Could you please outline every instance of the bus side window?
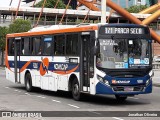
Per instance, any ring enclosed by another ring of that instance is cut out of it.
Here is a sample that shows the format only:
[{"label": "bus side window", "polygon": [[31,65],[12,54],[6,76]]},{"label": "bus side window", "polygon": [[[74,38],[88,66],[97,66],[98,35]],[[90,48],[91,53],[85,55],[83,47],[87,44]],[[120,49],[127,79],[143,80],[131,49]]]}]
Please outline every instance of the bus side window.
[{"label": "bus side window", "polygon": [[69,34],[71,35],[67,35],[66,38],[66,49],[67,47],[66,51],[66,55],[78,55],[78,34]]},{"label": "bus side window", "polygon": [[19,54],[24,55],[24,38],[22,38],[21,41],[21,53]]},{"label": "bus side window", "polygon": [[[29,52],[30,46],[29,45],[30,41],[29,43],[29,37],[25,37],[27,38],[24,38],[24,55],[30,55],[30,50]],[[22,51],[23,53],[23,48]]]},{"label": "bus side window", "polygon": [[65,36],[63,35],[58,35],[54,37],[54,42],[55,40],[54,45],[54,55],[64,55],[65,53]]},{"label": "bus side window", "polygon": [[51,54],[51,50],[52,40],[52,36],[46,36],[44,39],[44,43],[43,46],[44,44],[43,51],[43,55],[50,55]]},{"label": "bus side window", "polygon": [[41,55],[42,49],[41,42],[41,38],[39,37],[36,37],[32,38],[33,41],[32,46],[33,44],[32,55]]},{"label": "bus side window", "polygon": [[9,44],[8,49],[8,54],[9,56],[13,56],[14,54],[14,39],[9,39],[8,42],[8,46]]}]

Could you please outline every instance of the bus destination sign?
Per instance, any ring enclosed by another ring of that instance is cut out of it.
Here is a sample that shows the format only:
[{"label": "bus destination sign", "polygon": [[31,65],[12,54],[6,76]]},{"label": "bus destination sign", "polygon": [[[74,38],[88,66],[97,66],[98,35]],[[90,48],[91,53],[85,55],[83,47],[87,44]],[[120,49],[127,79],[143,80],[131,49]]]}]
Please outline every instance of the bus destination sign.
[{"label": "bus destination sign", "polygon": [[105,34],[145,34],[144,29],[145,28],[128,28],[120,27],[122,28],[118,27],[105,27]]}]

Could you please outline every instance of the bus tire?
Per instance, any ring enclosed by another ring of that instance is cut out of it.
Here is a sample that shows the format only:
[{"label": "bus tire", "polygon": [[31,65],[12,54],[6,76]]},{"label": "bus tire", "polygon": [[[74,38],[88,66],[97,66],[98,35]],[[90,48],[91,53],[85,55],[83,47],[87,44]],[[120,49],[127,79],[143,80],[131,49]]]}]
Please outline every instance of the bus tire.
[{"label": "bus tire", "polygon": [[127,98],[127,96],[125,96],[115,95],[116,98],[118,102],[122,102],[126,100]]},{"label": "bus tire", "polygon": [[32,79],[30,73],[27,73],[25,77],[25,87],[28,92],[31,92],[33,89],[32,83]]},{"label": "bus tire", "polygon": [[77,101],[81,99],[81,95],[79,87],[79,83],[78,83],[77,79],[74,79],[72,82],[72,93],[73,99]]}]

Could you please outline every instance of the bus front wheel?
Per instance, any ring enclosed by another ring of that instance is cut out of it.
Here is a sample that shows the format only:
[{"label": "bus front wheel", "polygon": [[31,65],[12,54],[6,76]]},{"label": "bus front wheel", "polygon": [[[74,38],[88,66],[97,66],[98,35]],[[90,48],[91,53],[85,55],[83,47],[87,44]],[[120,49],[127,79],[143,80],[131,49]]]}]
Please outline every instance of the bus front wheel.
[{"label": "bus front wheel", "polygon": [[33,90],[32,83],[32,79],[30,73],[27,73],[25,79],[25,86],[27,91],[30,92]]},{"label": "bus front wheel", "polygon": [[81,96],[81,95],[78,82],[77,79],[74,79],[72,83],[72,95],[75,101],[76,99],[76,101],[80,100]]},{"label": "bus front wheel", "polygon": [[117,101],[122,102],[126,100],[127,98],[127,96],[125,96],[115,95],[115,96],[117,100]]}]

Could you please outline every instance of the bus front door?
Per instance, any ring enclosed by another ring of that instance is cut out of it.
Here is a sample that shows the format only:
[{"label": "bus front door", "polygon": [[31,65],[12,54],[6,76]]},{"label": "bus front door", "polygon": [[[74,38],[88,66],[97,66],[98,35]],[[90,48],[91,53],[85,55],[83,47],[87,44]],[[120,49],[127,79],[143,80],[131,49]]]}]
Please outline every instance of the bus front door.
[{"label": "bus front door", "polygon": [[93,49],[95,45],[95,31],[92,31],[88,32],[84,32],[84,36],[82,33],[81,38],[81,54],[80,59],[81,57],[80,61],[81,65],[80,70],[80,90],[85,92],[89,92],[93,94],[95,91],[95,85],[93,84],[94,82],[94,77],[93,79],[94,75],[94,53]]},{"label": "bus front door", "polygon": [[18,38],[15,38],[14,45],[14,49],[15,47],[14,52],[14,69],[15,77],[15,81],[16,83],[20,83],[20,68],[19,70],[20,66],[20,51],[21,45],[20,47],[21,43],[20,45],[21,41],[20,40],[22,39]]},{"label": "bus front door", "polygon": [[81,83],[80,87],[82,91],[86,91],[86,92],[88,91],[89,83],[90,83],[89,80],[89,61],[90,57],[89,52],[89,47],[90,35],[82,35],[81,38],[82,38],[81,41],[82,39],[81,44],[81,76],[80,74],[81,80],[80,80],[81,82],[80,85]]}]

